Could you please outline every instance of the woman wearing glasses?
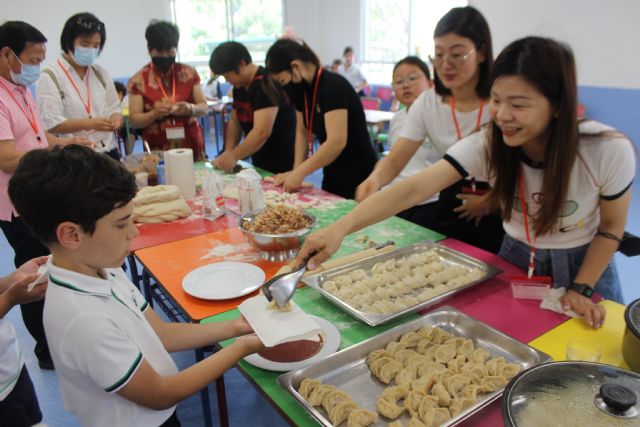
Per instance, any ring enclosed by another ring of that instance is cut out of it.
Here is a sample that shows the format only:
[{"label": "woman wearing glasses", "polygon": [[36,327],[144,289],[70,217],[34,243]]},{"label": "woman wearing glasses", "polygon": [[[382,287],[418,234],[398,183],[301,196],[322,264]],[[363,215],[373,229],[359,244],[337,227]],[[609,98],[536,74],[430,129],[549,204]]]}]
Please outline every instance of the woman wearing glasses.
[{"label": "woman wearing glasses", "polygon": [[85,136],[93,141],[95,150],[106,154],[118,160],[120,157],[114,132],[122,126],[122,120],[120,104],[112,78],[106,70],[95,63],[106,42],[105,24],[91,13],[79,13],[69,18],[65,24],[60,38],[62,54],[52,65],[44,69],[37,84],[36,97],[42,116],[43,121],[48,131],[56,135]]},{"label": "woman wearing glasses", "polygon": [[556,288],[566,287],[566,293],[561,299],[563,308],[584,315],[585,322],[592,327],[600,327],[605,317],[604,307],[593,303],[590,297],[594,291],[611,300],[622,302],[620,285],[612,258],[623,235],[630,201],[630,189],[635,173],[635,158],[633,145],[625,136],[602,124],[593,121],[577,122],[577,91],[574,59],[570,48],[551,39],[529,37],[512,42],[497,56],[491,75],[490,125],[452,146],[443,159],[397,185],[372,195],[339,220],[309,236],[295,261],[299,262],[313,251],[320,251],[308,263],[312,270],[338,249],[344,236],[392,215],[439,191],[466,176],[474,175],[491,181],[492,188],[488,194],[488,204],[502,214],[506,233],[499,256],[535,275],[547,275]]},{"label": "woman wearing glasses", "polygon": [[[357,188],[356,200],[362,201],[386,185],[400,173],[422,144],[431,153],[430,158],[434,160],[442,157],[449,147],[464,137],[479,130],[489,119],[487,104],[489,99],[489,74],[493,61],[491,36],[487,21],[474,7],[453,8],[439,20],[434,32],[435,54],[431,59],[435,72],[435,89],[425,90],[413,103],[405,123],[400,132],[398,140],[387,157],[377,164],[374,172]],[[465,185],[459,183],[440,193],[437,209],[432,205],[421,219],[420,224],[447,235],[494,252],[498,252],[503,233],[499,218],[492,216],[476,219],[479,210],[482,215],[486,210],[484,206],[477,207],[483,199],[477,195],[486,190],[486,183],[479,183],[471,180]],[[458,197],[466,198],[466,203],[463,207]],[[468,219],[475,219],[477,224],[467,223]],[[430,143],[424,144],[426,138]]]},{"label": "woman wearing glasses", "polygon": [[207,115],[208,108],[197,71],[192,66],[175,62],[179,38],[179,28],[171,23],[163,21],[152,21],[146,29],[145,36],[151,61],[133,76],[128,82],[130,123],[134,127],[143,129],[143,137],[153,149],[166,150],[173,148],[189,148],[193,150],[194,160],[204,159],[204,141],[197,117]]},{"label": "woman wearing glasses", "polygon": [[[429,68],[426,63],[416,56],[408,56],[395,64],[393,71],[392,85],[394,92],[394,97],[403,107],[393,117],[390,123],[389,136],[389,143],[392,148],[398,140],[403,127],[407,120],[408,114],[415,100],[426,90],[433,87]],[[388,185],[394,185],[409,177],[414,175],[441,158],[438,152],[431,148],[430,142],[427,138],[418,148],[415,153],[396,177]],[[401,217],[417,224],[429,227],[435,226],[437,210],[437,195],[397,214]]]},{"label": "woman wearing glasses", "polygon": [[[282,183],[288,192],[300,187],[304,178],[316,170],[323,168],[323,176],[322,189],[346,198],[354,198],[356,188],[372,171],[377,159],[368,132],[363,108],[360,99],[350,84],[344,77],[323,69],[315,53],[302,40],[280,39],[269,48],[266,57],[266,68],[273,78],[283,85],[296,109],[297,120],[294,165],[293,170],[276,176],[276,183]],[[313,153],[313,133],[320,142],[320,147]]]}]

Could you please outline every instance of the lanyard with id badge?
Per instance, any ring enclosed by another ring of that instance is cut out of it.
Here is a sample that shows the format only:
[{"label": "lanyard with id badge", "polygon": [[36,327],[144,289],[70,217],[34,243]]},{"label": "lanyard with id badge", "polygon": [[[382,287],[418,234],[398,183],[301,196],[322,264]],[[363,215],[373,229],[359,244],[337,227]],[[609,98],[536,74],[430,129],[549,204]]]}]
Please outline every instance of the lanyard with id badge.
[{"label": "lanyard with id badge", "polygon": [[529,264],[527,274],[527,276],[511,276],[510,280],[513,296],[514,298],[543,300],[548,294],[552,284],[552,280],[551,276],[534,276],[535,266],[535,257],[536,249],[535,245],[538,235],[534,236],[533,240],[531,239],[525,195],[524,186],[525,186],[524,169],[520,164],[519,194],[522,210],[525,233],[530,250]]},{"label": "lanyard with id badge", "polygon": [[[177,122],[173,117],[161,123],[161,127],[165,132],[167,140],[172,141],[182,140],[186,137],[184,125],[182,119]],[[175,106],[176,83],[175,74],[175,66],[172,69],[172,96],[171,101],[173,106],[172,109],[172,113]],[[154,75],[165,98],[168,99],[169,97],[165,90],[163,81],[158,81],[157,77]]]},{"label": "lanyard with id badge", "polygon": [[[461,189],[463,194],[482,195],[486,194],[490,189],[489,183],[484,182],[476,182],[476,180],[473,176],[470,180],[463,180]],[[458,141],[462,139],[462,134],[455,110],[455,100],[452,95],[449,99],[450,107],[458,139]],[[476,123],[475,131],[479,130],[481,126],[481,123],[484,106],[484,101],[480,100],[479,110]]]}]

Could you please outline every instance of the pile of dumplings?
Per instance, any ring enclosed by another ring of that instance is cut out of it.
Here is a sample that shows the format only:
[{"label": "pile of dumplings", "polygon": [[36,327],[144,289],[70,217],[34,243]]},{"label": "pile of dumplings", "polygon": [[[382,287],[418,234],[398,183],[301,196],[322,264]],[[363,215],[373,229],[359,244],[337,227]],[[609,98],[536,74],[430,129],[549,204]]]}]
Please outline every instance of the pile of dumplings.
[{"label": "pile of dumplings", "polygon": [[319,380],[306,378],[301,382],[298,392],[310,405],[317,407],[321,407],[327,412],[330,421],[335,427],[346,421],[348,427],[364,427],[376,422],[378,419],[378,414],[359,407],[352,399],[350,395],[342,391],[336,389],[334,385],[322,384]]},{"label": "pile of dumplings", "polygon": [[[406,412],[411,417],[406,427],[438,426],[460,413],[466,408],[477,403],[477,394],[494,392],[505,386],[508,381],[520,371],[520,365],[513,363],[507,363],[503,357],[491,358],[490,352],[483,347],[475,348],[472,340],[455,336],[437,327],[427,327],[405,334],[397,341],[391,342],[384,348],[373,351],[368,356],[366,362],[372,374],[384,384],[396,383],[383,391],[376,403],[376,407],[379,414],[390,420],[395,420]],[[394,421],[390,426],[398,427],[402,425],[400,421]]]},{"label": "pile of dumplings", "polygon": [[369,273],[362,269],[356,269],[347,274],[337,276],[322,283],[321,288],[333,295],[357,310],[369,313],[382,314],[392,314],[431,299],[446,292],[477,280],[484,276],[485,272],[479,269],[471,269],[460,266],[449,266],[442,262],[439,255],[433,249],[397,259],[392,259],[374,264]]}]

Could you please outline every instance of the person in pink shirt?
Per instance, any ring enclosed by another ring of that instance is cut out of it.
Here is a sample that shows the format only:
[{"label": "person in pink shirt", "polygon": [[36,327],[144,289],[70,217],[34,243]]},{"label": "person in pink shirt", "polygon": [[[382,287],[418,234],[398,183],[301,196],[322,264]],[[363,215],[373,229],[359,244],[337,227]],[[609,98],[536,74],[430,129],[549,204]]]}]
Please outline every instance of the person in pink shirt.
[{"label": "person in pink shirt", "polygon": [[[29,24],[21,21],[8,21],[0,26],[0,228],[15,252],[14,262],[17,267],[29,260],[49,253],[48,249],[30,233],[16,213],[7,193],[8,183],[24,154],[35,149],[44,149],[52,145],[79,144],[93,146],[92,142],[85,137],[76,137],[69,139],[62,139],[46,132],[36,103],[28,87],[37,81],[40,73],[40,65],[45,57],[47,40],[41,32]],[[21,305],[21,312],[25,325],[36,342],[35,351],[40,367],[44,369],[54,369],[46,342],[42,320],[43,301]]]}]

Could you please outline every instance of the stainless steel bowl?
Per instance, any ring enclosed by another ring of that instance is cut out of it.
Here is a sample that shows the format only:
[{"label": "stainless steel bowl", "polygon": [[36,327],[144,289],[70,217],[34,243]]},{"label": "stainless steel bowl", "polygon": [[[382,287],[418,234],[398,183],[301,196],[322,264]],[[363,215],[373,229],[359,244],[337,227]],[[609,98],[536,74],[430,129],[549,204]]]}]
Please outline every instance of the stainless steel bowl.
[{"label": "stainless steel bowl", "polygon": [[250,231],[245,228],[246,224],[251,223],[255,217],[261,211],[247,213],[241,216],[239,220],[239,227],[242,231],[249,239],[251,243],[263,252],[263,258],[270,261],[284,261],[294,258],[298,251],[305,236],[309,234],[316,221],[315,217],[307,212],[303,211],[304,215],[311,219],[311,224],[306,228],[288,233],[280,234],[263,234]]}]

